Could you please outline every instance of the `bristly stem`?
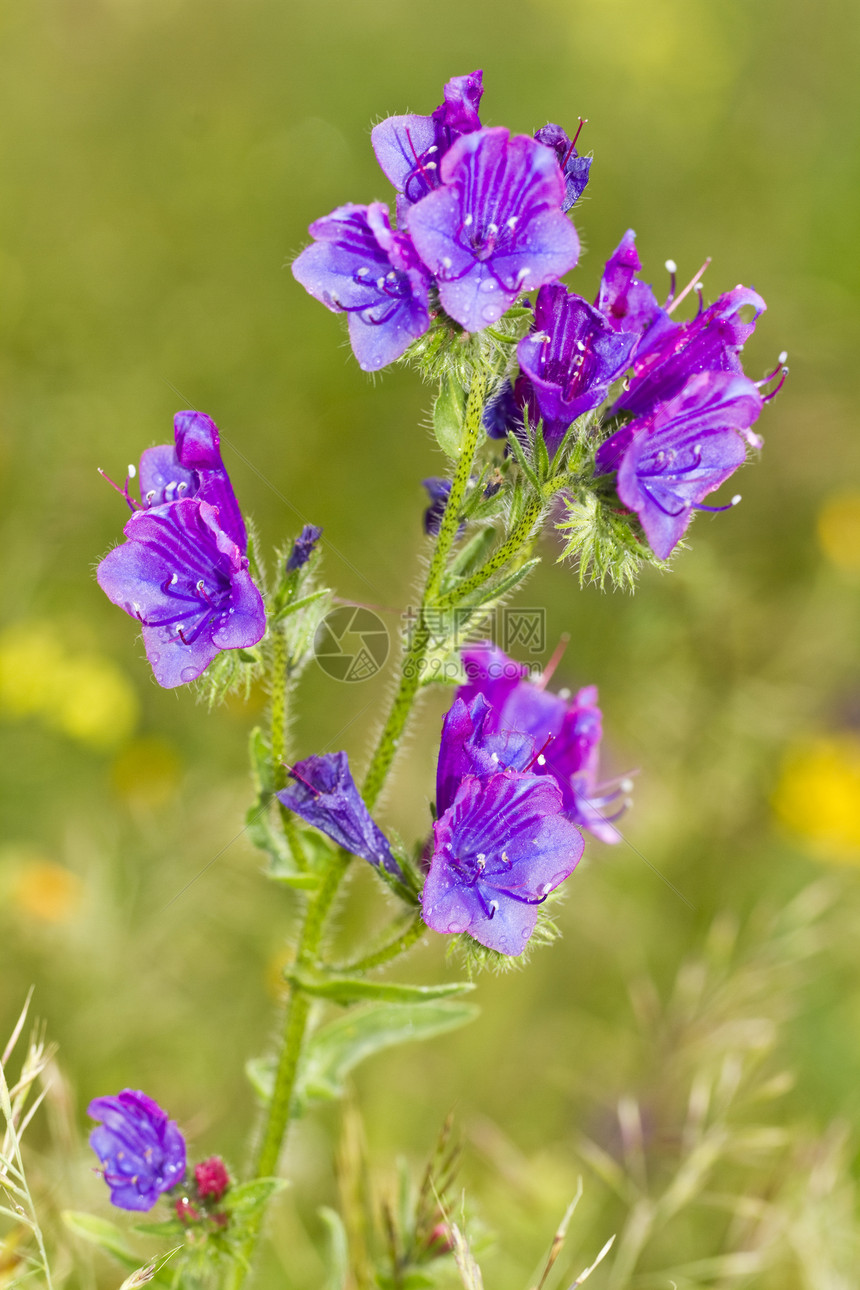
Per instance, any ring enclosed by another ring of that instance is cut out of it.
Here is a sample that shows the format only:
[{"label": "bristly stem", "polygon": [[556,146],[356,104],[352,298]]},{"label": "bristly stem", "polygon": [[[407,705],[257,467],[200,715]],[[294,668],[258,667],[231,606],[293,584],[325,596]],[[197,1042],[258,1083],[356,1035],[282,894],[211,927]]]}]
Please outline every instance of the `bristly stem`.
[{"label": "bristly stem", "polygon": [[388,963],[409,949],[419,940],[426,930],[426,925],[420,912],[408,925],[403,932],[378,950],[348,964],[338,965],[333,970],[343,975],[365,972]]},{"label": "bristly stem", "polygon": [[383,787],[398,747],[422,679],[422,667],[431,636],[427,620],[427,611],[435,608],[450,551],[458,532],[462,509],[483,427],[482,418],[487,386],[487,375],[482,371],[475,371],[471,381],[465,414],[463,442],[430,563],[418,617],[403,661],[400,682],[388,716],[366,774],[362,790],[368,809],[372,810]]}]

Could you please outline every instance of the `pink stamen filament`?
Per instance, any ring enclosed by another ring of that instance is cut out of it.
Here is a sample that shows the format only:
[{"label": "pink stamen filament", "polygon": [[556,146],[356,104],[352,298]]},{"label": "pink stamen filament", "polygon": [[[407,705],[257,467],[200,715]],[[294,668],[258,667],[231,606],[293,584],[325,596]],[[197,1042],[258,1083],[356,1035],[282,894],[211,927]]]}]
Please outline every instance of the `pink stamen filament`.
[{"label": "pink stamen filament", "polygon": [[671,296],[665,308],[670,315],[678,306],[689,293],[692,290],[697,286],[702,276],[709,266],[711,262],[712,257],[709,256],[687,285],[683,289],[673,300]]},{"label": "pink stamen filament", "polygon": [[544,690],[555,672],[563,657],[570,640],[570,633],[562,633],[558,643],[540,678],[536,683],[537,689]]}]

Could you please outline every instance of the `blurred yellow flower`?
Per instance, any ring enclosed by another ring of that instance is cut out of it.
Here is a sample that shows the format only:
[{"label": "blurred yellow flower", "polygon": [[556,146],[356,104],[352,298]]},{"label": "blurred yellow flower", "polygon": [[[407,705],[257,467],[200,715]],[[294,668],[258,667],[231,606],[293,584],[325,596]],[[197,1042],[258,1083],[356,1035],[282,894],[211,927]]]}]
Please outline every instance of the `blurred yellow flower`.
[{"label": "blurred yellow flower", "polygon": [[860,864],[860,738],[852,734],[840,734],[808,741],[790,750],[786,756],[779,781],[773,797],[773,807],[781,823],[805,842],[815,854],[837,863]]},{"label": "blurred yellow flower", "polygon": [[142,737],[133,740],[119,753],[113,765],[112,776],[114,787],[120,796],[133,803],[153,808],[164,805],[177,791],[181,779],[182,769],[179,757],[172,745],[165,740],[157,737]]},{"label": "blurred yellow flower", "polygon": [[825,555],[838,567],[850,572],[860,572],[860,489],[832,494],[825,502],[818,515],[817,526],[819,543]]},{"label": "blurred yellow flower", "polygon": [[49,860],[31,859],[22,864],[13,880],[11,888],[11,901],[19,910],[32,917],[48,923],[59,924],[71,922],[77,912],[83,895],[83,884],[79,877],[67,869]]},{"label": "blurred yellow flower", "polygon": [[131,683],[112,660],[96,653],[76,653],[67,649],[57,628],[45,623],[23,621],[15,624],[0,633],[0,711],[12,717],[38,716],[51,728],[98,750],[106,750],[126,740],[137,723],[139,711],[137,695]]}]

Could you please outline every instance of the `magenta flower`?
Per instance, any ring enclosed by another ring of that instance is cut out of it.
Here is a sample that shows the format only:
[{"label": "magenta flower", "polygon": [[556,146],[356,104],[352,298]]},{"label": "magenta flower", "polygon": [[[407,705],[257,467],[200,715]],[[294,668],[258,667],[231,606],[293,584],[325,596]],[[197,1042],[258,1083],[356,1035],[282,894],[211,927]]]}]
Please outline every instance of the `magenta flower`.
[{"label": "magenta flower", "polygon": [[471,775],[462,780],[449,807],[434,824],[434,848],[422,896],[423,921],[442,934],[467,933],[488,948],[512,957],[521,954],[537,923],[537,908],[574,869],[583,851],[583,842],[578,830],[561,815],[561,792],[549,778],[507,770],[482,779]]},{"label": "magenta flower", "polygon": [[170,689],[196,679],[222,650],[253,647],[265,633],[265,612],[262,599],[248,571],[248,559],[221,524],[219,510],[195,497],[135,512],[124,527],[126,542],[108,553],[97,568],[97,580],[109,599],[141,623],[146,654],[159,685]]},{"label": "magenta flower", "polygon": [[182,1182],[186,1171],[186,1150],[184,1137],[175,1124],[156,1102],[140,1091],[125,1089],[117,1095],[97,1098],[90,1102],[87,1114],[101,1122],[90,1134],[89,1142],[101,1162],[112,1203],[119,1208],[134,1211],[149,1211],[161,1195]]},{"label": "magenta flower", "polygon": [[498,320],[522,293],[554,280],[576,265],[580,243],[572,223],[560,212],[565,189],[563,177],[552,151],[524,135],[512,136],[503,128],[474,130],[455,141],[440,162],[441,185],[408,210],[405,220],[419,255],[438,280],[440,302],[449,315],[469,331],[477,331]]},{"label": "magenta flower", "polygon": [[597,687],[583,687],[573,698],[554,693],[527,679],[528,669],[510,658],[489,641],[464,649],[462,656],[468,682],[458,690],[458,699],[470,708],[480,696],[490,705],[492,715],[483,724],[481,733],[512,739],[514,731],[529,738],[535,755],[529,767],[534,774],[552,776],[561,788],[564,812],[569,820],[605,842],[617,843],[621,838],[613,822],[626,810],[627,783],[599,783],[599,753],[602,736],[602,714],[597,704]]},{"label": "magenta flower", "polygon": [[610,385],[627,367],[637,339],[633,334],[615,331],[600,312],[558,282],[541,287],[536,301],[534,330],[519,342],[517,353],[521,369],[527,379],[526,394],[533,425],[542,418],[544,437],[551,454],[557,448],[569,426],[582,414],[596,407],[607,397]]},{"label": "magenta flower", "polygon": [[429,116],[411,114],[389,117],[374,127],[371,136],[372,146],[383,172],[402,197],[398,202],[398,221],[401,222],[406,207],[420,200],[440,185],[439,163],[454,141],[463,135],[481,128],[478,110],[483,91],[481,70],[452,79],[445,86],[443,103]]},{"label": "magenta flower", "polygon": [[370,815],[353,780],[346,752],[314,755],[294,765],[290,772],[293,782],[277,794],[282,804],[328,836],[347,851],[402,880],[403,874],[392,854],[387,840]]},{"label": "magenta flower", "polygon": [[708,370],[690,378],[678,395],[658,405],[652,413],[623,427],[601,445],[595,457],[598,475],[617,470],[617,492],[623,503],[638,514],[654,554],[666,560],[687,529],[695,509],[724,510],[730,507],[704,507],[702,499],[722,484],[746,459],[745,440],[756,439],[749,429],[762,410],[763,400],[756,385],[746,377]]},{"label": "magenta flower", "polygon": [[373,372],[396,360],[429,326],[428,298],[429,278],[406,234],[392,231],[387,208],[379,202],[366,206],[346,204],[309,226],[315,241],[300,254],[291,266],[294,275],[310,294],[333,312],[347,312],[351,346],[362,369]]},{"label": "magenta flower", "polygon": [[631,229],[626,232],[621,242],[606,264],[595,306],[615,331],[633,333],[638,337],[637,356],[641,359],[662,336],[676,332],[678,326],[658,303],[651,287],[639,280],[638,275],[641,265],[635,245],[635,232]]}]

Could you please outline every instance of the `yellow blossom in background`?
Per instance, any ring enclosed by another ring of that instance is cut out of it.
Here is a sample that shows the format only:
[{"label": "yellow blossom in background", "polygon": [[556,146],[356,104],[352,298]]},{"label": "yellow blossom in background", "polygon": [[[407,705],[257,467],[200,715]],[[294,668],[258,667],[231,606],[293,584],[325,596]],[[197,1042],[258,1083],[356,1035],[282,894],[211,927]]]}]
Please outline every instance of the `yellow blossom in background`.
[{"label": "yellow blossom in background", "polygon": [[824,553],[837,567],[850,572],[860,572],[860,489],[835,493],[826,500],[819,512],[817,523],[818,541]]},{"label": "yellow blossom in background", "polygon": [[815,854],[837,863],[860,864],[860,738],[852,734],[840,734],[811,740],[796,746],[786,756],[779,781],[773,797],[773,805],[780,823],[806,843]]},{"label": "yellow blossom in background", "polygon": [[156,808],[168,802],[178,789],[182,773],[181,761],[173,746],[166,740],[156,737],[142,737],[133,740],[119,753],[113,765],[112,774],[113,785],[119,796],[132,803],[150,808]]},{"label": "yellow blossom in background", "polygon": [[8,897],[11,907],[34,919],[57,925],[71,922],[77,913],[83,897],[83,883],[77,875],[53,861],[35,854],[4,854],[4,867],[11,860],[11,878]]},{"label": "yellow blossom in background", "polygon": [[12,625],[0,634],[0,712],[12,718],[37,716],[48,726],[79,742],[98,750],[107,750],[127,740],[137,724],[139,707],[136,691],[121,669],[110,659],[97,653],[68,650],[58,628],[45,623],[23,621]]}]

